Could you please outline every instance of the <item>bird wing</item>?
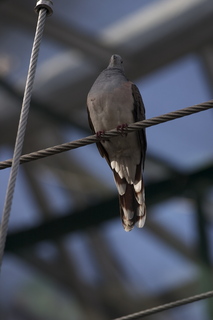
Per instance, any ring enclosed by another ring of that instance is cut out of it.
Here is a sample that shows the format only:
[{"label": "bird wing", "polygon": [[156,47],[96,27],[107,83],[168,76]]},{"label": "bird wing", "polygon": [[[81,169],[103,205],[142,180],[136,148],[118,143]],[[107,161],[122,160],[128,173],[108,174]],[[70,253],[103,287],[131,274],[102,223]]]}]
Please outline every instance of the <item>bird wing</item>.
[{"label": "bird wing", "polygon": [[[101,156],[106,159],[107,163],[111,168],[110,163],[109,157],[107,152],[103,146],[101,142],[97,142],[96,145],[98,149]],[[91,119],[88,107],[87,108],[88,119],[89,125],[91,129],[94,134],[96,133]]]},{"label": "bird wing", "polygon": [[[133,117],[135,122],[145,120],[145,109],[143,101],[140,93],[139,90],[136,85],[132,83],[132,92],[134,103]],[[142,164],[144,168],[145,157],[146,153],[147,145],[145,130],[146,129],[141,129],[143,130],[137,131],[139,135],[139,139],[141,147],[142,155]]]}]

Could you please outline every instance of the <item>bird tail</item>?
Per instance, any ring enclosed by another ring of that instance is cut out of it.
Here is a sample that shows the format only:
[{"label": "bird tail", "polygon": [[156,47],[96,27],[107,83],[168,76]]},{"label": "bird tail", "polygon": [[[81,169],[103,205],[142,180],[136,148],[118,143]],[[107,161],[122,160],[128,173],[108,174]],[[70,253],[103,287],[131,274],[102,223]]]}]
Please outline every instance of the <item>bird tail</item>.
[{"label": "bird tail", "polygon": [[120,214],[125,231],[131,231],[135,225],[141,229],[144,225],[146,217],[145,194],[142,176],[140,181],[134,184],[128,183],[125,178],[121,179],[119,175],[114,171],[114,177],[118,191],[119,195],[120,210]]}]

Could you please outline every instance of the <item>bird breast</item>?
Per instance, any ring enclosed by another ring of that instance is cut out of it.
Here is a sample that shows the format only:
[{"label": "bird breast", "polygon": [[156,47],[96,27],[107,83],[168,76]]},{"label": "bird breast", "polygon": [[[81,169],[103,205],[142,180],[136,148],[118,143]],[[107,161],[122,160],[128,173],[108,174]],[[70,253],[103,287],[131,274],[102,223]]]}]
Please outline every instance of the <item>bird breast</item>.
[{"label": "bird breast", "polygon": [[133,115],[133,111],[134,107],[132,93],[130,92],[131,88],[127,82],[126,82],[121,85],[117,87],[106,88],[99,90],[100,94],[91,92],[89,93],[87,102],[90,115],[94,128],[96,132],[101,131],[106,131],[115,128],[119,125],[134,122]]}]

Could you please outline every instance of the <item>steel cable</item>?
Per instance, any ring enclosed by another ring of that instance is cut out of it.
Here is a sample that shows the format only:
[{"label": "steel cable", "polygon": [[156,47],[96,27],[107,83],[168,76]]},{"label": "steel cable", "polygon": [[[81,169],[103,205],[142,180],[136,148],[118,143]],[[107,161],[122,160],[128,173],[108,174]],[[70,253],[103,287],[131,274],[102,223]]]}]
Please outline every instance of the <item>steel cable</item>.
[{"label": "steel cable", "polygon": [[[105,140],[123,134],[123,132],[119,132],[116,128],[112,130],[108,131],[100,137],[98,137],[95,135],[90,136],[74,141],[69,142],[44,149],[37,151],[21,156],[20,161],[21,164],[50,156],[81,147],[97,142],[101,140]],[[155,117],[142,121],[131,124],[125,129],[125,132],[128,133],[138,130],[156,125],[173,120],[189,115],[203,111],[213,108],[213,100],[212,100],[196,105],[175,111]],[[11,159],[0,162],[0,170],[10,167],[12,163],[12,159]]]},{"label": "steel cable", "polygon": [[19,123],[14,151],[13,159],[11,165],[12,166],[9,178],[5,199],[3,211],[0,228],[0,269],[1,267],[2,261],[9,220],[12,203],[15,186],[23,145],[27,122],[32,92],[37,63],[38,55],[42,37],[45,24],[46,17],[48,12],[45,8],[39,10],[38,20],[32,50],[29,67],[28,74],[26,82],[21,111]]},{"label": "steel cable", "polygon": [[196,295],[183,299],[179,300],[169,303],[165,304],[152,308],[142,311],[125,316],[118,318],[112,320],[125,320],[140,319],[145,317],[146,316],[161,312],[172,308],[184,305],[190,303],[198,301],[204,299],[213,297],[213,291],[210,291]]}]

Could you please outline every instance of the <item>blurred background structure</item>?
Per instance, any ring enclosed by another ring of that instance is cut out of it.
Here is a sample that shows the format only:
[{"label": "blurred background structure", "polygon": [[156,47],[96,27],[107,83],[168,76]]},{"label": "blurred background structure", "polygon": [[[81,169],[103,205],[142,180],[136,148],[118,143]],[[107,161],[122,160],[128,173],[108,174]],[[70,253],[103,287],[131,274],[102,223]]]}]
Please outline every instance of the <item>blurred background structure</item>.
[{"label": "blurred background structure", "polygon": [[[145,178],[148,218],[144,229],[135,228],[129,234],[124,231],[120,222],[117,194],[112,175],[105,161],[100,157],[95,144],[27,164],[21,165],[15,192],[1,277],[0,308],[1,320],[107,320],[212,289],[213,231],[213,111],[209,110],[147,129],[148,151],[145,169]],[[120,1],[76,0],[54,0],[54,15],[47,19],[39,59],[23,153],[30,152],[84,137],[90,134],[86,110],[86,96],[95,79],[108,64],[110,56],[115,53],[123,57],[127,76],[137,84],[143,97],[148,118],[203,102],[212,98],[213,84],[213,0],[124,0]],[[27,0],[0,0],[0,161],[11,158],[12,154],[37,18],[33,10],[36,2]],[[213,305],[211,300],[205,300],[147,317],[154,320],[179,319],[208,320],[213,319]],[[2,211],[10,169],[0,170],[0,206]]]}]

